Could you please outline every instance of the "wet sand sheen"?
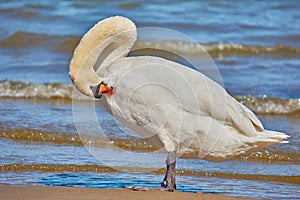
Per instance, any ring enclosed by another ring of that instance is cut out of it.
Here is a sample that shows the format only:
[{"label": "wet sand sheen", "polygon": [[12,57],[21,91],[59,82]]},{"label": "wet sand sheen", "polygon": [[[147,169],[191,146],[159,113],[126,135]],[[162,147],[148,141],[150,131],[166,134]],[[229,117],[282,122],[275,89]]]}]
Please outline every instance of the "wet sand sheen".
[{"label": "wet sand sheen", "polygon": [[142,199],[147,200],[151,200],[155,199],[160,200],[170,199],[175,200],[187,199],[194,200],[205,200],[249,200],[253,198],[231,197],[221,196],[217,195],[197,193],[174,192],[152,191],[134,191],[123,189],[100,189],[90,188],[68,187],[60,187],[38,186],[13,186],[1,185],[0,188],[1,198],[5,199],[16,200],[21,200],[25,199],[30,200],[50,200],[54,199],[59,200],[80,200],[84,199],[93,200],[111,199],[116,200],[137,200]]},{"label": "wet sand sheen", "polygon": [[[96,172],[116,172],[119,170],[129,172],[147,172],[151,171],[158,174],[164,174],[166,169],[156,169],[142,168],[122,167],[118,167],[118,170],[110,167],[95,165],[77,165],[71,164],[67,165],[53,164],[26,164],[28,165],[20,164],[8,164],[0,166],[0,171],[5,172],[13,171],[14,172],[34,171],[53,172]],[[180,175],[202,177],[208,177],[212,178],[212,177],[232,179],[253,180],[282,182],[294,184],[299,184],[300,180],[300,176],[288,176],[272,175],[250,174],[225,173],[219,172],[210,173],[198,171],[182,170],[177,170],[176,174]]]},{"label": "wet sand sheen", "polygon": [[[5,138],[17,141],[52,143],[62,145],[68,145],[81,146],[86,145],[95,147],[99,148],[103,148],[107,147],[107,143],[115,145],[115,146],[124,150],[143,152],[152,152],[157,150],[157,148],[149,143],[146,139],[132,139],[110,138],[104,138],[104,139],[99,136],[91,135],[79,135],[72,133],[60,133],[48,131],[36,130],[25,128],[19,129],[0,130],[0,138]],[[261,151],[253,153],[249,155],[236,158],[239,160],[245,160],[249,162],[281,162],[300,163],[300,158],[299,153],[295,152],[262,150]],[[185,159],[198,159],[198,155],[197,154],[193,155],[182,155],[181,158]]]}]

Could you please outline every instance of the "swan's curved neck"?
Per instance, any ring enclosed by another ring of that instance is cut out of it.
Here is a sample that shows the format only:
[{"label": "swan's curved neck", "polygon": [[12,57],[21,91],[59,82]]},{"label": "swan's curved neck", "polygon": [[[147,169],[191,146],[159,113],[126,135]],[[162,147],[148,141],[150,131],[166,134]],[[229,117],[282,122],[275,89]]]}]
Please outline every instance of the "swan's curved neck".
[{"label": "swan's curved neck", "polygon": [[93,67],[97,74],[101,74],[101,70],[103,70],[108,66],[109,66],[115,61],[127,56],[130,50],[133,45],[132,41],[131,41],[127,38],[121,35],[127,34],[133,34],[131,30],[131,33],[129,32],[119,33],[111,36],[107,38],[98,45],[95,49],[95,63]]},{"label": "swan's curved neck", "polygon": [[126,18],[117,16],[115,17],[111,17],[99,22],[84,35],[74,52],[70,65],[70,76],[74,84],[79,91],[89,96],[93,96],[90,90],[90,86],[99,84],[103,79],[96,74],[101,74],[101,70],[103,70],[115,61],[127,55],[136,40],[136,28],[133,22]]}]

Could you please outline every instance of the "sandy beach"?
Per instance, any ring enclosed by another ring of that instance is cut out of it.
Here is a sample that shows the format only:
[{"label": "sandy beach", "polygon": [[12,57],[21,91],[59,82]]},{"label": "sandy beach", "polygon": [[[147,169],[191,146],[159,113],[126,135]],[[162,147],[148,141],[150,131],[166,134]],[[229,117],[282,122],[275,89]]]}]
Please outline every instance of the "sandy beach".
[{"label": "sandy beach", "polygon": [[81,199],[90,200],[141,200],[139,199],[148,200],[163,200],[167,199],[178,200],[187,199],[191,200],[195,199],[200,200],[239,200],[249,200],[253,198],[231,197],[208,194],[196,193],[177,192],[151,191],[135,191],[124,189],[106,189],[92,188],[70,187],[62,187],[40,186],[21,186],[1,185],[0,187],[1,199],[6,200],[24,200],[22,199],[31,200],[50,200],[54,199],[59,200],[83,200]]}]

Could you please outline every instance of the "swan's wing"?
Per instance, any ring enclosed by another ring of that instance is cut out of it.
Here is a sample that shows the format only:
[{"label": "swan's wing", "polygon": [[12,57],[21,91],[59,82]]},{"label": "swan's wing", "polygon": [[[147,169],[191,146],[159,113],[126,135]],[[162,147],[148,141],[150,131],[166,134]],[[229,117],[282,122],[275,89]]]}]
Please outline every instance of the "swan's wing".
[{"label": "swan's wing", "polygon": [[242,107],[246,115],[252,122],[255,126],[258,131],[263,131],[264,129],[263,125],[262,124],[255,114],[247,107],[245,105],[241,104],[240,104]]},{"label": "swan's wing", "polygon": [[[190,113],[196,116],[207,117],[217,121],[218,123],[230,126],[238,131],[240,134],[248,136],[256,136],[258,131],[262,131],[263,127],[261,123],[253,113],[247,108],[241,104],[232,97],[218,84],[204,75],[183,65],[167,60],[161,58],[148,56],[143,56],[139,57],[130,57],[122,59],[109,66],[106,70],[102,71],[102,76],[112,78],[106,82],[115,87],[115,93],[111,99],[120,116],[137,124],[142,123],[153,123],[147,116],[147,110],[155,105],[161,104],[164,108],[168,108],[170,113],[183,112]],[[160,123],[161,119],[156,122]],[[128,105],[131,101],[132,105]],[[130,108],[132,106],[136,108]],[[130,111],[129,109],[135,109]]]}]

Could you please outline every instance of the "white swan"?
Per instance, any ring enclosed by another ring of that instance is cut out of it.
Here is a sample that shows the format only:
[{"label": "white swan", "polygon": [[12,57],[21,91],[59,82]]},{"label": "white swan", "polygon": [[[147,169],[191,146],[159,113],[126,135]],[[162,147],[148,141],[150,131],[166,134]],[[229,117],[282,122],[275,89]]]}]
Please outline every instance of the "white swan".
[{"label": "white swan", "polygon": [[234,158],[234,157],[252,152],[258,149],[278,143],[282,143],[288,137],[286,134],[273,131],[265,130],[257,117],[246,107],[241,104],[232,97],[219,85],[204,75],[183,65],[161,58],[149,56],[126,57],[135,42],[137,37],[135,24],[127,18],[116,16],[100,21],[84,35],[74,52],[70,65],[69,74],[72,81],[76,88],[85,95],[97,98],[104,96],[101,101],[108,112],[128,127],[144,137],[150,138],[152,142],[159,146],[163,146],[167,154],[167,171],[161,187],[171,191],[176,190],[175,177],[175,168],[176,156],[184,154],[190,156],[195,155],[203,159],[214,161],[222,161]]}]

